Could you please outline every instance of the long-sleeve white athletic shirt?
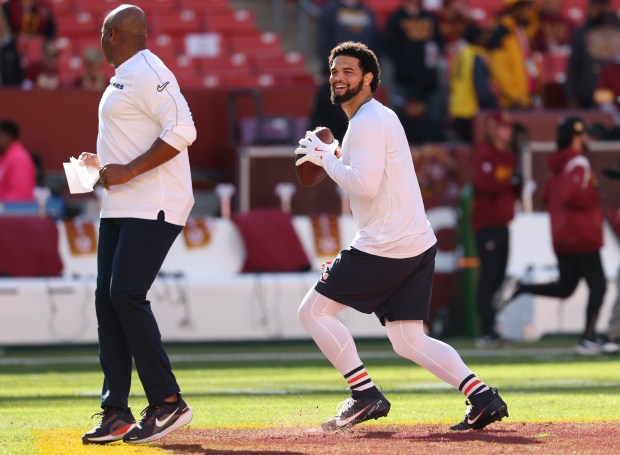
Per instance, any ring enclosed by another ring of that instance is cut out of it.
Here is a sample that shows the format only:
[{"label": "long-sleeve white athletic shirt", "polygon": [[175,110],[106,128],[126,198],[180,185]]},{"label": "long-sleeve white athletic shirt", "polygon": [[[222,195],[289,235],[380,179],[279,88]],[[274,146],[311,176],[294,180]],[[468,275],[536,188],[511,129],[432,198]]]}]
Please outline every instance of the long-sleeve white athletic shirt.
[{"label": "long-sleeve white athletic shirt", "polygon": [[116,185],[103,192],[101,218],[137,218],[155,220],[163,209],[166,222],[184,226],[194,203],[187,146],[192,144],[196,137],[196,131],[190,110],[175,77],[159,58],[146,49],[139,52],[116,68],[115,73],[99,104],[99,126],[97,142],[97,152],[100,164],[127,164],[147,151],[158,137],[181,152],[167,162],[120,185]]},{"label": "long-sleeve white athletic shirt", "polygon": [[338,160],[334,155],[324,156],[324,167],[329,176],[349,194],[351,209],[357,231],[351,246],[366,253],[391,258],[407,258],[419,255],[436,243],[436,238],[427,218],[406,135],[398,118],[393,111],[373,99],[362,106],[350,121],[342,145],[342,157]]}]

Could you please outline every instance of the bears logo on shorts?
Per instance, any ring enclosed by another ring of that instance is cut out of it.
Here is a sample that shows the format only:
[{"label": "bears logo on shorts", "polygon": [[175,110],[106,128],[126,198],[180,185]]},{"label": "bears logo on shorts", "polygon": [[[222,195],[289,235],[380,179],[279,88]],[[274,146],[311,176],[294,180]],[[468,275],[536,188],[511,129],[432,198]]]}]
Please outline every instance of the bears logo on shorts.
[{"label": "bears logo on shorts", "polygon": [[329,272],[331,268],[332,262],[333,261],[325,261],[324,263],[323,261],[321,268],[322,268],[322,272],[321,276],[319,280],[320,282],[325,283],[329,276]]}]

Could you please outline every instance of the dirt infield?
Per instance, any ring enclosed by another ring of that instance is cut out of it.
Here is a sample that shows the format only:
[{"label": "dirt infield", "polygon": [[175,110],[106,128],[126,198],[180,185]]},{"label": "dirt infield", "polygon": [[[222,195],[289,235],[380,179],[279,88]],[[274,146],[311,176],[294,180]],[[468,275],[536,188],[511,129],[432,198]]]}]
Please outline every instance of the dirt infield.
[{"label": "dirt infield", "polygon": [[244,429],[221,428],[207,429],[190,429],[173,434],[157,445],[170,453],[215,455],[224,454],[251,455],[280,454],[400,454],[428,454],[437,455],[463,453],[494,454],[614,454],[620,453],[620,421],[609,422],[573,423],[500,423],[481,431],[454,432],[449,430],[447,425],[364,425],[345,432],[326,433],[316,428],[307,427]]}]

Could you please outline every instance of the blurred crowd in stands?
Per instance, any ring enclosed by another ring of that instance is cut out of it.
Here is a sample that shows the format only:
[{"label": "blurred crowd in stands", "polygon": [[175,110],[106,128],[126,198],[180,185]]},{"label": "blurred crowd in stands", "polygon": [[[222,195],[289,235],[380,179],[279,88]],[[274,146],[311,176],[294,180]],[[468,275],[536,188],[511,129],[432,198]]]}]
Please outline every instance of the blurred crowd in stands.
[{"label": "blurred crowd in stands", "polygon": [[[316,80],[308,71],[304,60],[317,58],[322,63],[320,76],[324,76],[326,57],[336,43],[347,40],[362,41],[375,51],[389,71],[383,81],[392,106],[400,116],[412,145],[455,138],[467,142],[472,141],[472,119],[481,110],[499,107],[505,109],[530,109],[576,107],[605,109],[619,125],[618,98],[620,87],[620,21],[617,14],[620,2],[607,0],[314,0],[320,12],[315,19],[316,55],[306,56],[282,52],[279,36],[257,34],[251,11],[226,13],[229,2],[178,0],[156,2],[163,8],[183,7],[178,16],[171,16],[167,10],[151,15],[153,34],[149,44],[177,74],[182,85],[208,87],[220,84],[263,85],[282,83],[284,74],[300,76],[297,81]],[[0,16],[0,86],[47,89],[68,88],[103,89],[112,70],[104,64],[98,42],[96,14],[104,14],[115,2],[72,2],[68,0],[3,0]],[[179,45],[177,34],[202,32],[217,32],[193,46],[187,39]],[[218,19],[231,16],[237,25],[204,25],[212,11]],[[231,59],[212,58],[197,64],[196,57],[221,57],[227,40],[233,40]],[[279,66],[248,78],[249,72],[259,73],[268,60],[279,60]],[[333,116],[327,103],[317,106],[319,119],[323,109]],[[335,113],[335,121],[344,122],[344,117]],[[67,38],[76,41],[73,46],[66,45]],[[196,55],[196,47],[201,47],[204,55]],[[199,14],[205,14],[204,21],[196,20]],[[170,18],[167,23],[161,19],[166,13]],[[255,59],[252,69],[246,61]],[[303,64],[306,78],[299,73]],[[237,44],[243,36],[248,43]],[[167,36],[173,45],[163,43]],[[446,121],[453,127],[446,130]]]},{"label": "blurred crowd in stands", "polygon": [[[550,108],[600,108],[611,114],[618,126],[620,119],[617,109],[620,86],[620,23],[617,13],[617,7],[612,0],[563,1],[559,0],[446,0],[440,1],[408,0],[381,2],[354,0],[323,1],[322,13],[317,21],[318,51],[320,58],[337,42],[349,39],[363,41],[375,50],[393,68],[390,80],[384,81],[389,88],[390,100],[400,117],[412,144],[446,140],[446,118],[450,122],[456,138],[469,143],[472,139],[472,120],[479,111],[496,108],[519,110]],[[386,12],[386,3],[395,8]]]}]

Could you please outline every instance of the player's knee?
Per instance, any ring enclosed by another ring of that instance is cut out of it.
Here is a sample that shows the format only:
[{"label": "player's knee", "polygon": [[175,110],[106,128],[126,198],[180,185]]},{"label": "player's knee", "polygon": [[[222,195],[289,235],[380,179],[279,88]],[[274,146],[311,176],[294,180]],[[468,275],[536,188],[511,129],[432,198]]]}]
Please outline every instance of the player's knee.
[{"label": "player's knee", "polygon": [[315,317],[312,303],[313,299],[311,297],[312,293],[310,291],[305,297],[300,305],[298,309],[298,317],[301,323],[305,326],[307,326],[307,323]]}]

